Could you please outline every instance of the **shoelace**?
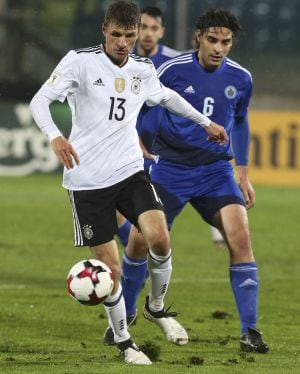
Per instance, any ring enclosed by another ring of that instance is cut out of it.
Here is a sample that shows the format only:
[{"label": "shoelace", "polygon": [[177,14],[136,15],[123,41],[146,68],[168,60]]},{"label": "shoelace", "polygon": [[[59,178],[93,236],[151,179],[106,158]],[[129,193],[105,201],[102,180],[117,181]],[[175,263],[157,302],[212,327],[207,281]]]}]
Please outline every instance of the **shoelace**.
[{"label": "shoelace", "polygon": [[168,308],[163,310],[162,313],[163,316],[166,317],[175,317],[179,314],[175,311],[170,311],[169,313],[170,308],[172,307],[173,303],[168,307]]}]

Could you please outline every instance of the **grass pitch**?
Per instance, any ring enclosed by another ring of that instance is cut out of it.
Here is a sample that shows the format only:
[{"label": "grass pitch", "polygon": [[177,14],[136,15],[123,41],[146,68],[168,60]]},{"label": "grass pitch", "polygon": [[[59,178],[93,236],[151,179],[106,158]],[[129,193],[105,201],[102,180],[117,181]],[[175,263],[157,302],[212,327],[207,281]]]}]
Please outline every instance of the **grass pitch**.
[{"label": "grass pitch", "polygon": [[299,189],[267,188],[257,188],[257,205],[249,214],[253,245],[259,267],[260,287],[259,312],[259,326],[264,332],[272,351],[265,355],[239,353],[239,322],[228,278],[228,256],[226,251],[212,248],[209,229],[188,206],[175,223],[172,238],[172,246],[174,250],[173,276],[166,301],[166,306],[174,301],[173,309],[179,312],[178,320],[187,328],[190,338],[189,345],[180,347],[166,343],[159,329],[144,319],[141,312],[148,285],[143,291],[139,300],[139,316],[137,325],[131,328],[132,337],[140,345],[160,348],[158,360],[150,367],[135,367],[125,364],[118,359],[116,348],[102,346],[102,336],[107,324],[103,307],[86,307],[77,303],[68,296],[66,289],[66,275],[75,262],[90,257],[88,249],[73,248],[73,231],[70,206],[66,192],[60,186],[61,177],[56,175],[37,175],[25,178],[1,178],[0,185],[1,198],[0,205],[0,298],[0,373],[86,373],[196,373],[300,373],[300,293],[299,288],[300,272],[299,233],[300,211]]}]

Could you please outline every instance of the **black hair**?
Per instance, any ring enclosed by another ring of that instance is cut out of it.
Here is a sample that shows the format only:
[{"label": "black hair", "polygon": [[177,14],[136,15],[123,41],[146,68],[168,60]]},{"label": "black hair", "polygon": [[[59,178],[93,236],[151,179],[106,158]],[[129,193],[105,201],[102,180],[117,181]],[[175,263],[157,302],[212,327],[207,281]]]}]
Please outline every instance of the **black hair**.
[{"label": "black hair", "polygon": [[115,23],[120,26],[127,28],[130,28],[134,26],[139,26],[140,22],[140,12],[138,7],[135,3],[121,0],[118,0],[111,4],[107,9],[104,20],[104,24],[105,26],[111,23]]},{"label": "black hair", "polygon": [[154,18],[161,18],[162,24],[163,26],[165,23],[165,19],[163,14],[160,8],[153,6],[150,6],[143,8],[140,13],[142,14],[146,14]]},{"label": "black hair", "polygon": [[228,11],[223,9],[210,9],[205,13],[199,17],[196,23],[196,28],[202,33],[206,32],[210,27],[225,27],[231,30],[234,34],[242,30],[242,28],[239,19],[235,15]]}]

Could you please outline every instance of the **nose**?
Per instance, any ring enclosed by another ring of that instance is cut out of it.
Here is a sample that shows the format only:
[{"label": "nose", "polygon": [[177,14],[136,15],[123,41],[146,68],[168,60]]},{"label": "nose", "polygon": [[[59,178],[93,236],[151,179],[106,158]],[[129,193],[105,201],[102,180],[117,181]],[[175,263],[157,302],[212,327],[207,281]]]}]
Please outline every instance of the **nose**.
[{"label": "nose", "polygon": [[223,47],[221,43],[219,42],[215,44],[215,50],[217,53],[221,53],[223,51]]},{"label": "nose", "polygon": [[127,42],[125,36],[123,36],[119,38],[118,41],[118,46],[121,48],[125,48],[127,46]]}]

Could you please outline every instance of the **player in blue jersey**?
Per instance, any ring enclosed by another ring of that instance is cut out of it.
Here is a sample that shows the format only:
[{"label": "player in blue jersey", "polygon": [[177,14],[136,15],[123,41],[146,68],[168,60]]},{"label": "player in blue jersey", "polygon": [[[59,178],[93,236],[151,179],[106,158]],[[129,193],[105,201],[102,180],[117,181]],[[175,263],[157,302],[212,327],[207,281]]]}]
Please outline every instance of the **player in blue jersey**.
[{"label": "player in blue jersey", "polygon": [[[248,106],[252,91],[252,80],[250,72],[227,56],[232,46],[234,36],[241,28],[239,20],[227,10],[208,10],[198,21],[196,38],[199,48],[195,53],[188,53],[170,60],[157,69],[162,84],[176,91],[196,108],[215,121],[223,124],[232,141],[224,146],[206,141],[202,129],[192,122],[164,110],[160,128],[156,129],[155,140],[150,149],[151,153],[157,154],[159,160],[151,167],[151,179],[163,203],[167,217],[168,225],[170,230],[175,217],[179,214],[186,204],[190,203],[206,222],[218,228],[226,241],[230,259],[230,280],[241,323],[241,334],[240,345],[242,350],[262,353],[266,353],[269,349],[256,325],[257,321],[258,282],[257,267],[252,250],[248,223],[247,210],[254,206],[255,194],[248,176],[248,157],[249,141]],[[138,260],[137,252],[142,259],[147,250],[142,237],[136,230],[132,230],[127,248],[127,254],[134,262],[135,256]],[[234,179],[233,168],[230,162],[234,157],[237,167],[238,185]],[[148,319],[148,301],[146,300],[144,315]]]}]

